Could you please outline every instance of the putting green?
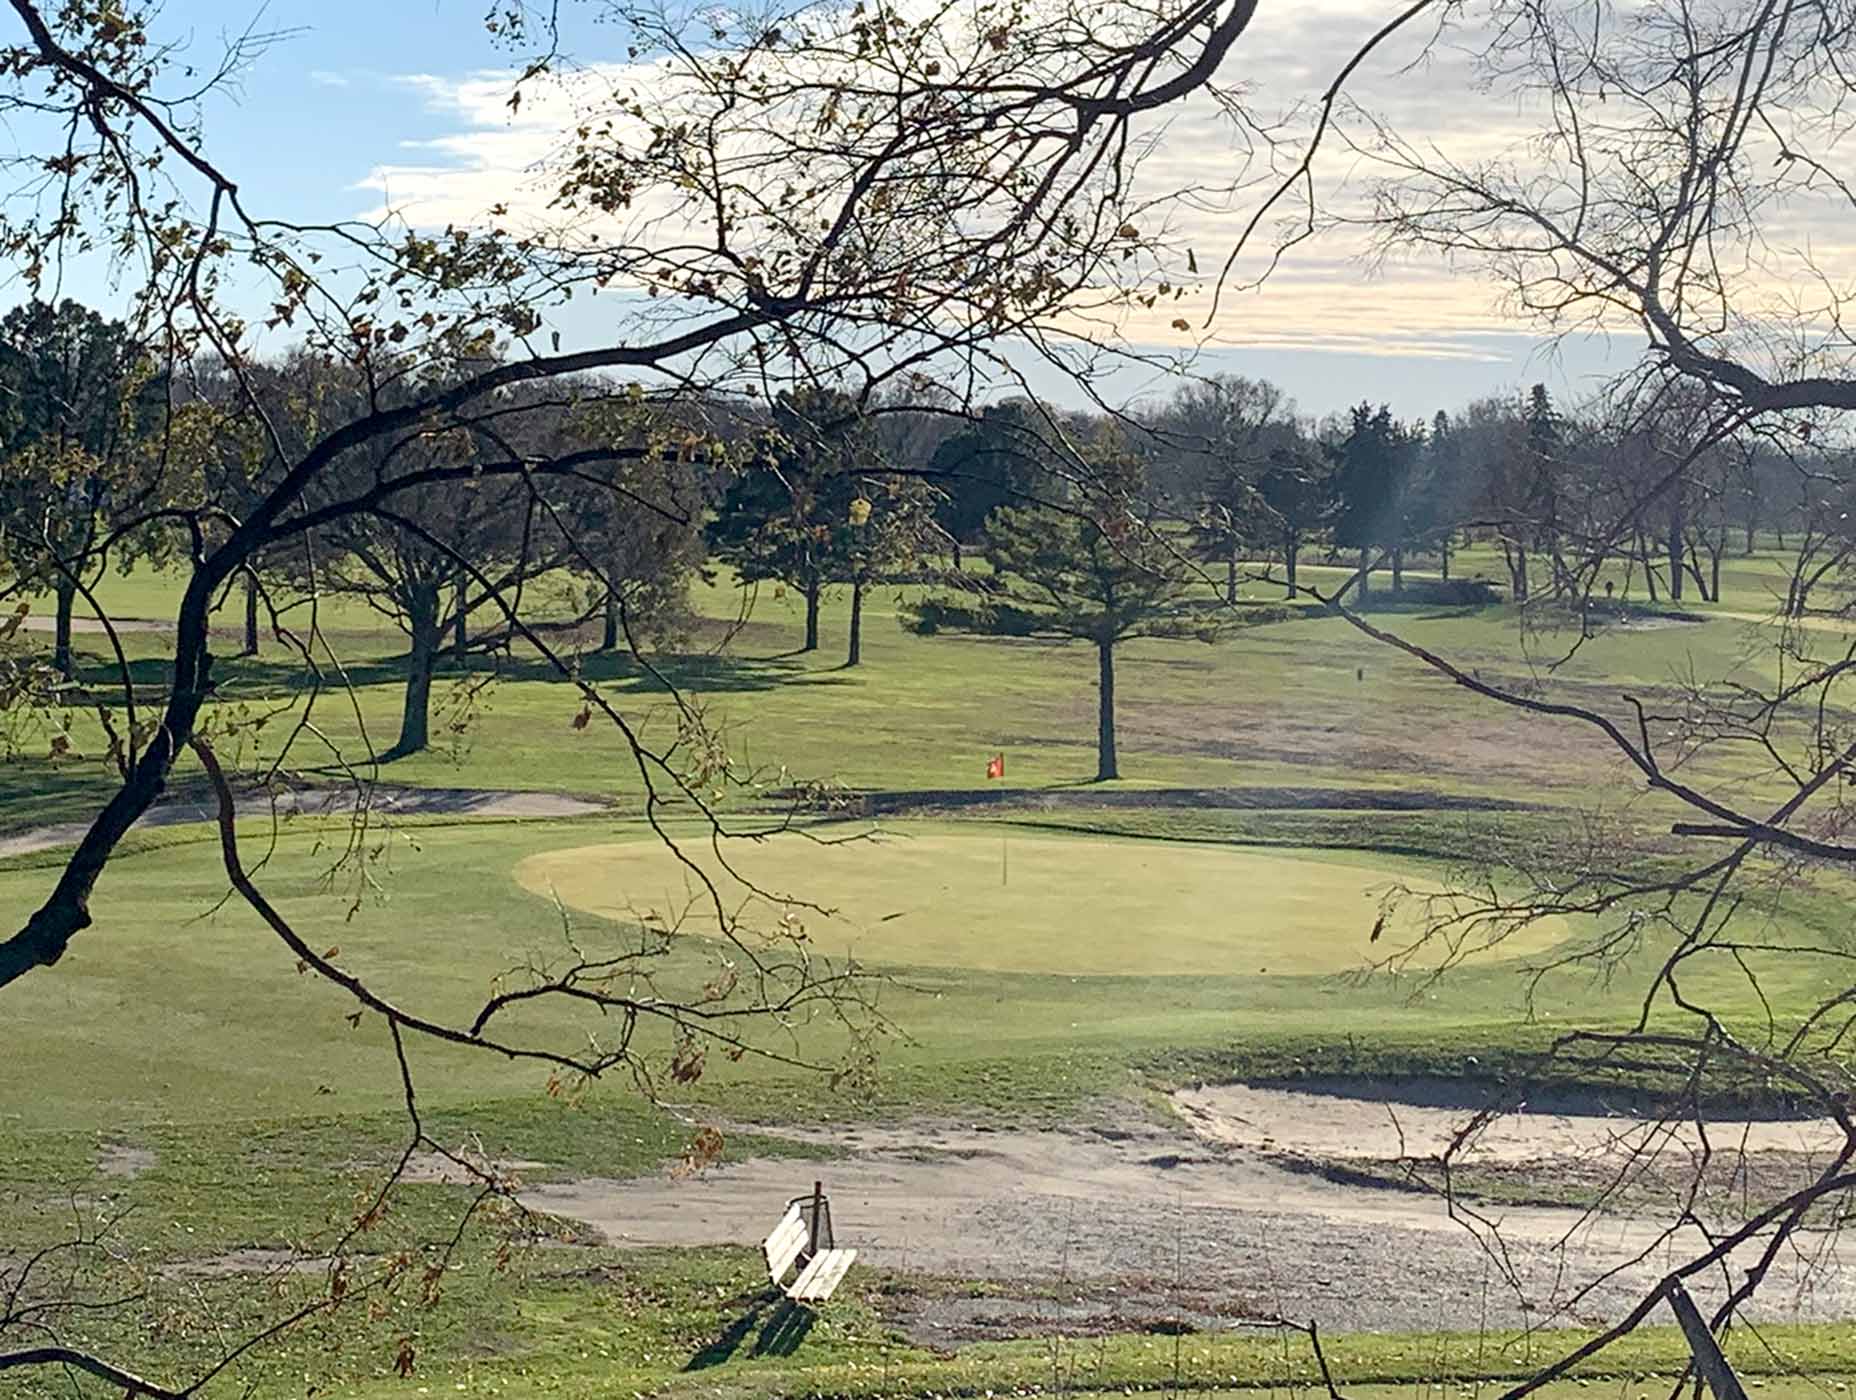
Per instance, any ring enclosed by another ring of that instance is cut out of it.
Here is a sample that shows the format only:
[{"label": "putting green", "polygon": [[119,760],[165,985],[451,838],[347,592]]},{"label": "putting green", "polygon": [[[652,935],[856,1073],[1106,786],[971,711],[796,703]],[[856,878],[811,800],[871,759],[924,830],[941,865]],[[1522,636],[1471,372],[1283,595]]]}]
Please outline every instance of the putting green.
[{"label": "putting green", "polygon": [[[819,951],[875,963],[1073,975],[1300,974],[1354,970],[1408,940],[1414,924],[1397,918],[1369,945],[1382,895],[1398,881],[1427,894],[1440,889],[1395,866],[1319,855],[1124,841],[957,835],[894,836],[826,846],[789,833],[760,843],[729,843],[728,864],[759,889],[805,899],[835,911],[828,917],[806,910],[796,912]],[[686,933],[714,932],[717,922],[699,881],[660,842],[577,847],[530,856],[514,868],[521,886],[579,910],[630,923],[647,913],[675,919]],[[727,873],[712,852],[692,840],[684,851],[712,877],[723,901],[748,926],[770,927],[782,913]],[[1551,919],[1502,943],[1508,957],[1550,946],[1568,935],[1563,923]]]}]

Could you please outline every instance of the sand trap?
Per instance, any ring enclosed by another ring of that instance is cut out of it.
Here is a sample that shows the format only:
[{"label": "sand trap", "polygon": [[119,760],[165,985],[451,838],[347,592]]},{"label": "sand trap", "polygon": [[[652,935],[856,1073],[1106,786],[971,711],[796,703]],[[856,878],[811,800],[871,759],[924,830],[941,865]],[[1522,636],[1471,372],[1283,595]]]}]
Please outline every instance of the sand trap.
[{"label": "sand trap", "polygon": [[[1440,1156],[1473,1116],[1468,1110],[1236,1084],[1191,1087],[1171,1094],[1172,1103],[1197,1136],[1222,1145],[1330,1160],[1353,1161]],[[1684,1153],[1700,1150],[1700,1138],[1693,1123],[1664,1125],[1625,1117],[1530,1112],[1523,1110],[1492,1120],[1458,1154],[1464,1162],[1519,1163],[1559,1158],[1601,1159],[1655,1146]],[[1779,1151],[1828,1155],[1842,1144],[1842,1132],[1833,1121],[1738,1121],[1715,1119],[1708,1123],[1708,1136],[1716,1151]]]},{"label": "sand trap", "polygon": [[[784,910],[748,888],[807,899],[834,910],[832,917],[797,911],[819,949],[876,963],[1070,975],[1301,974],[1345,972],[1398,945],[1411,926],[1395,920],[1376,946],[1368,943],[1384,893],[1401,879],[1429,893],[1439,889],[1392,864],[1302,854],[1140,841],[949,835],[895,836],[825,845],[792,834],[725,847],[735,878],[707,848],[688,842],[684,851],[714,880],[725,906],[747,922],[771,927]],[[686,932],[714,932],[716,919],[697,878],[658,842],[580,846],[526,858],[514,870],[523,887],[573,908],[627,923],[649,913],[682,920]],[[1537,950],[1565,938],[1566,926],[1552,920],[1502,945],[1506,956]]]},{"label": "sand trap", "polygon": [[[811,1132],[804,1137],[845,1155],[818,1163],[761,1158],[728,1165],[689,1179],[587,1179],[540,1185],[521,1191],[523,1204],[588,1225],[584,1240],[622,1246],[754,1245],[786,1204],[820,1177],[831,1197],[837,1242],[861,1250],[848,1286],[854,1291],[878,1268],[1014,1280],[1099,1280],[1121,1289],[1149,1281],[1184,1284],[1253,1309],[1314,1318],[1334,1330],[1427,1330],[1612,1319],[1702,1242],[1692,1226],[1662,1240],[1677,1207],[1673,1193],[1667,1216],[1593,1217],[1566,1207],[1497,1207],[1503,1245],[1527,1297],[1528,1310],[1501,1281],[1487,1241],[1435,1196],[1346,1184],[1286,1165],[1273,1154],[1197,1139],[1178,1125],[1152,1125],[1136,1118],[1061,1131],[987,1128],[953,1122]],[[1751,1312],[1765,1318],[1856,1317],[1856,1272],[1841,1241],[1813,1237],[1802,1256],[1786,1251]],[[1311,1096],[1264,1090],[1247,1107],[1277,1106],[1280,1136],[1293,1137]],[[1358,1126],[1368,1131],[1385,1106],[1352,1101]],[[1717,1274],[1691,1281],[1704,1301],[1719,1292]],[[1576,1291],[1609,1273],[1589,1297],[1573,1304]],[[1734,1262],[1743,1266],[1759,1249],[1754,1242]]]}]

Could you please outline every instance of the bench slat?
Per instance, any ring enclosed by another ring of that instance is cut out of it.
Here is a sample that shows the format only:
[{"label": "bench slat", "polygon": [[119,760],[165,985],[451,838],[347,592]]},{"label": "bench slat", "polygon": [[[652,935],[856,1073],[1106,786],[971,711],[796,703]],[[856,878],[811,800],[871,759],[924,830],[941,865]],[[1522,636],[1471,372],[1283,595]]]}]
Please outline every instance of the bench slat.
[{"label": "bench slat", "polygon": [[795,1281],[788,1295],[796,1301],[823,1301],[828,1299],[842,1281],[859,1252],[854,1249],[834,1249],[819,1252]]},{"label": "bench slat", "polygon": [[790,1210],[763,1242],[763,1251],[771,1280],[778,1285],[808,1243],[809,1233],[796,1208]]},{"label": "bench slat", "polygon": [[803,1229],[803,1222],[796,1207],[789,1209],[769,1234],[763,1243],[763,1249],[771,1249],[777,1241],[789,1234],[796,1228]]},{"label": "bench slat", "polygon": [[768,1269],[771,1277],[777,1282],[791,1270],[804,1250],[807,1242],[804,1230],[787,1232],[766,1251]]}]

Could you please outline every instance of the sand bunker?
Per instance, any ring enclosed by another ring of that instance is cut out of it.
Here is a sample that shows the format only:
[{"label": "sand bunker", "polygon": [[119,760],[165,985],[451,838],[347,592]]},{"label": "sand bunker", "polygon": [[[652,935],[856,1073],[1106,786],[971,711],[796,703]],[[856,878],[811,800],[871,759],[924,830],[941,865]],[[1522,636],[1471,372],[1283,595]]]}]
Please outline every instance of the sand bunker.
[{"label": "sand bunker", "polygon": [[[1356,1186],[1292,1167],[1276,1155],[1144,1120],[1137,1114],[1062,1131],[925,1123],[839,1129],[802,1135],[843,1155],[819,1163],[759,1157],[688,1178],[586,1179],[534,1186],[521,1194],[530,1207],[586,1223],[589,1241],[625,1246],[752,1245],[762,1237],[787,1200],[823,1178],[840,1242],[861,1249],[858,1270],[891,1269],[1013,1280],[1098,1280],[1122,1289],[1165,1280],[1255,1310],[1312,1318],[1336,1330],[1426,1330],[1612,1319],[1703,1243],[1699,1231],[1685,1227],[1666,1237],[1675,1213],[1592,1217],[1573,1207],[1508,1206],[1486,1212],[1500,1221],[1501,1259],[1513,1270],[1528,1305],[1505,1283],[1488,1234],[1431,1194]],[[1856,1276],[1840,1240],[1813,1237],[1806,1251],[1781,1255],[1751,1314],[1769,1319],[1856,1317]],[[1245,1113],[1264,1113],[1275,1141],[1327,1143],[1338,1112],[1370,1143],[1387,1105],[1264,1089],[1241,1101]],[[1704,1303],[1718,1294],[1719,1277],[1713,1274],[1690,1281]],[[1734,1257],[1740,1268],[1758,1252],[1758,1240]]]},{"label": "sand bunker", "polygon": [[[1220,1145],[1335,1161],[1358,1161],[1440,1157],[1473,1116],[1468,1110],[1324,1093],[1230,1084],[1190,1087],[1171,1094],[1173,1105],[1197,1135]],[[1559,1158],[1591,1159],[1623,1156],[1646,1149],[1700,1152],[1699,1129],[1692,1123],[1642,1121],[1625,1116],[1534,1112],[1523,1109],[1493,1119],[1460,1147],[1457,1159],[1469,1163],[1524,1163]],[[1709,1119],[1707,1137],[1715,1152],[1788,1152],[1827,1156],[1841,1146],[1843,1134],[1832,1120],[1744,1121]]]},{"label": "sand bunker", "polygon": [[[849,954],[873,963],[1071,975],[1304,974],[1350,971],[1408,939],[1413,925],[1400,916],[1369,941],[1385,894],[1402,880],[1428,894],[1440,891],[1395,864],[1327,855],[1138,841],[955,835],[893,836],[825,844],[792,834],[726,847],[728,866],[695,841],[683,850],[715,882],[725,908],[769,926],[785,911],[753,891],[796,896],[834,910],[830,917],[798,910],[812,941],[826,954]],[[526,858],[514,870],[523,887],[579,910],[630,923],[651,912],[697,934],[715,930],[716,918],[698,877],[659,842],[580,846]],[[1551,920],[1503,944],[1505,956],[1549,947],[1568,935],[1564,924]]]}]

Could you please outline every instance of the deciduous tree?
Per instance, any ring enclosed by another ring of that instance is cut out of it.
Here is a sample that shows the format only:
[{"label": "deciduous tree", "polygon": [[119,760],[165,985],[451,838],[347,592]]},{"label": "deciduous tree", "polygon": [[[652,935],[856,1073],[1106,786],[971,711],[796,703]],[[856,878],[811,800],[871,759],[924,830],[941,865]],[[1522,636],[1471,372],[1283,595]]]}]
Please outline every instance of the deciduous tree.
[{"label": "deciduous tree", "polygon": [[1088,642],[1096,651],[1098,678],[1096,782],[1120,778],[1116,729],[1116,648],[1125,641],[1145,637],[1214,641],[1225,624],[1205,585],[1149,525],[1128,521],[1118,530],[1090,516],[1042,507],[1003,507],[987,521],[987,556],[997,585],[980,594],[933,597],[914,606],[909,626],[925,636],[946,630],[1004,637],[1048,637]]},{"label": "deciduous tree", "polygon": [[[13,308],[0,323],[0,521],[0,567],[51,592],[55,600],[53,664],[66,679],[73,675],[72,628],[76,599],[98,574],[95,548],[114,520],[130,519],[160,487],[143,448],[163,409],[166,385],[151,356],[126,325],[66,298],[55,305],[35,300]],[[124,538],[116,562],[125,569],[138,552],[161,542],[144,530]]]}]

